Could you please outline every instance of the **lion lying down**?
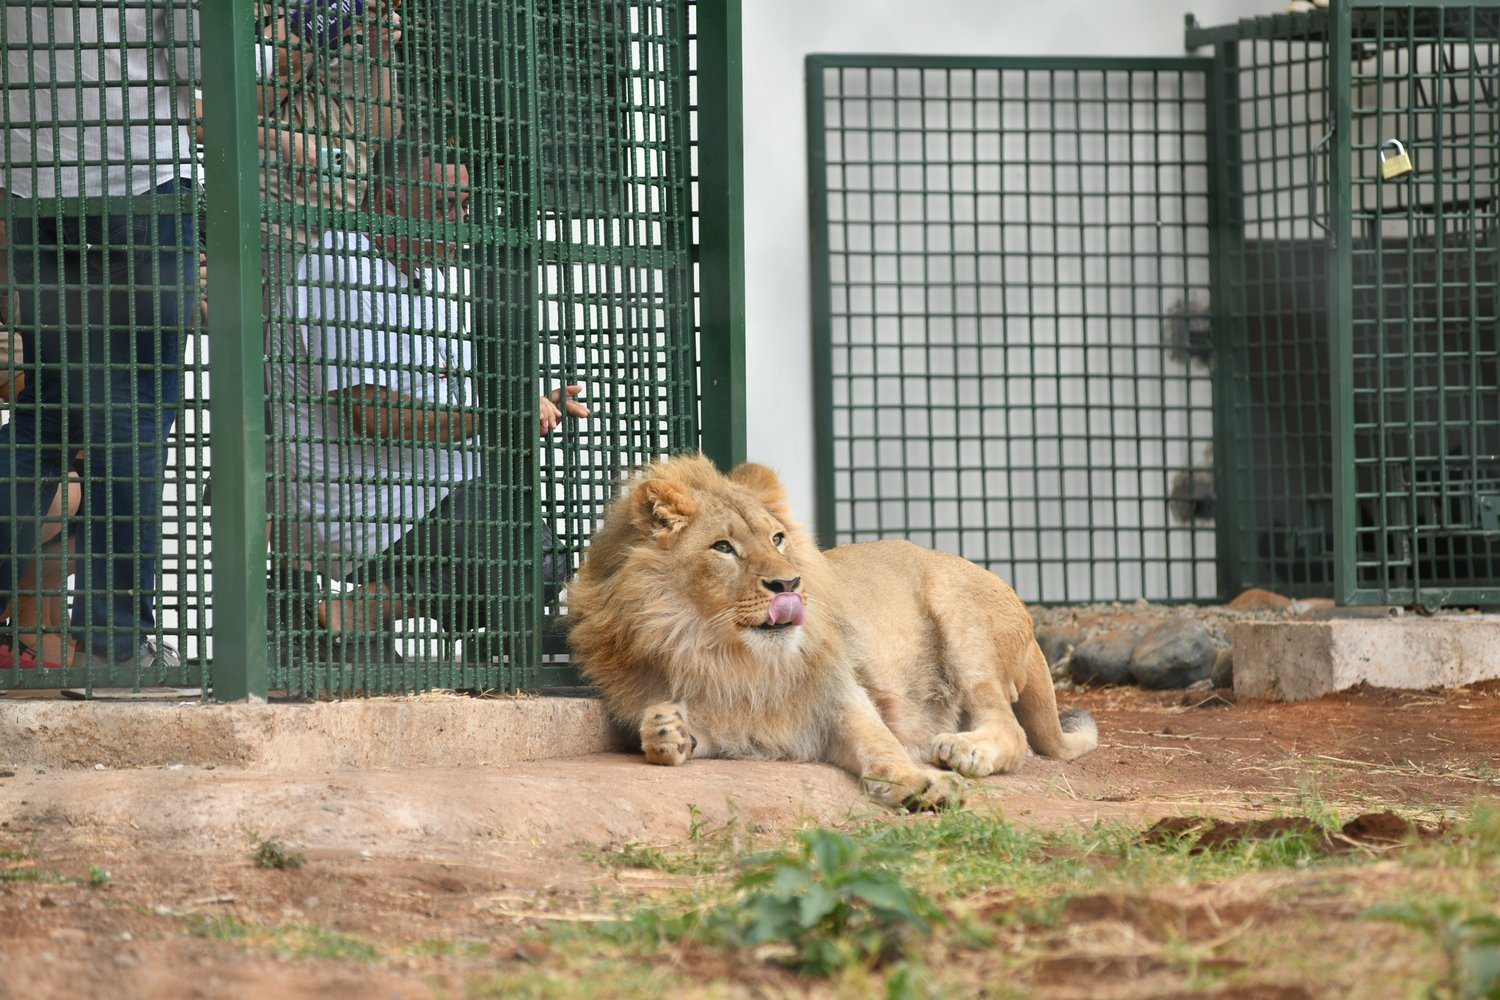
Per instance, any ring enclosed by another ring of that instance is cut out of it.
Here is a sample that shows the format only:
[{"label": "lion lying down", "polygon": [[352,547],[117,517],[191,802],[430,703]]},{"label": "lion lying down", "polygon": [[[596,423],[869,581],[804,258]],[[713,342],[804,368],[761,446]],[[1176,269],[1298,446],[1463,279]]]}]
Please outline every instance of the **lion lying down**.
[{"label": "lion lying down", "polygon": [[1058,716],[1052,680],[1024,604],[1000,578],[961,558],[898,541],[859,543],[821,552],[792,517],[783,487],[769,468],[745,463],[725,477],[707,458],[687,454],[652,465],[630,480],[610,506],[568,594],[571,647],[586,676],[600,687],[612,716],[638,729],[649,762],[676,765],[695,757],[829,761],[852,772],[883,802],[921,808],[958,799],[962,781],[932,765],[973,777],[1016,769],[1030,746],[1046,755],[1071,761],[1097,747],[1093,718],[1078,710]]}]

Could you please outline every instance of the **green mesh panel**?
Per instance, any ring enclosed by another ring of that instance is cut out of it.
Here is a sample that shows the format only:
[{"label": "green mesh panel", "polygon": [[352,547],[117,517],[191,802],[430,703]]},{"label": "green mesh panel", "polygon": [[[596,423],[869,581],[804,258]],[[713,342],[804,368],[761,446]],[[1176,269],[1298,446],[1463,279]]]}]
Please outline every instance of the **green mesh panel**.
[{"label": "green mesh panel", "polygon": [[[73,449],[103,455],[81,471],[82,507],[5,519],[33,535],[94,525],[160,523],[161,547],[154,576],[126,541],[110,537],[68,577],[62,553],[49,554],[52,582],[21,582],[36,547],[9,555],[14,593],[81,603],[78,624],[28,625],[15,616],[5,639],[133,646],[148,638],[181,649],[182,667],[142,670],[134,658],[50,670],[0,665],[0,687],[191,685],[225,696],[513,689],[570,681],[553,628],[566,611],[565,587],[617,478],[631,467],[699,441],[693,96],[696,3],[646,0],[272,0],[224,4],[224,19],[183,2],[8,5],[8,65],[87,55],[71,32],[140,16],[151,23],[130,35],[133,82],[158,83],[173,97],[97,164],[158,180],[180,163],[185,185],[156,195],[139,184],[4,200],[10,234],[46,223],[64,234],[29,257],[87,261],[102,243],[64,220],[140,215],[153,227],[180,214],[208,254],[208,324],[198,322],[197,245],[175,276],[139,240],[116,253],[130,268],[73,280],[83,291],[53,332],[113,323],[140,341],[171,333],[139,306],[102,316],[89,291],[180,299],[182,346],[176,357],[142,362],[79,340],[52,363],[55,372],[124,369],[145,379],[181,373],[182,398],[117,407],[171,421],[159,469],[134,474],[91,419],[111,409],[88,384],[31,411],[66,413],[70,438],[49,450],[4,438],[7,459],[50,461],[48,476],[13,478],[10,499],[45,512]],[[59,102],[41,73],[7,73],[4,136]],[[539,437],[540,396],[579,383],[592,415]],[[161,497],[160,519],[118,515],[111,491],[125,483]],[[45,278],[9,282],[12,299],[57,297]],[[37,363],[14,350],[4,371],[34,376]],[[67,29],[57,36],[22,30],[32,16]],[[64,176],[51,154],[32,171],[54,183]],[[115,605],[142,610],[143,622],[112,621]],[[206,144],[197,136],[193,91],[201,91]],[[10,171],[31,164],[18,146],[4,157]]]},{"label": "green mesh panel", "polygon": [[[1432,9],[1396,4],[1352,11],[1351,31],[1359,57],[1351,61],[1350,171],[1352,283],[1354,520],[1355,600],[1381,603],[1494,602],[1500,592],[1500,339],[1497,335],[1497,286],[1500,276],[1496,199],[1500,182],[1500,104],[1500,8],[1479,4]],[[1381,180],[1380,147],[1389,138],[1403,142],[1416,171],[1398,180]]]},{"label": "green mesh panel", "polygon": [[898,536],[958,553],[999,573],[1028,600],[1201,599],[1217,595],[1209,279],[1209,150],[1205,61],[814,56],[808,62],[821,481],[818,528],[826,544]]},{"label": "green mesh panel", "polygon": [[[1224,492],[1237,526],[1231,537],[1238,585],[1270,586],[1292,594],[1332,595],[1347,603],[1492,603],[1500,592],[1500,521],[1496,521],[1497,435],[1496,283],[1497,77],[1500,13],[1494,5],[1420,5],[1359,3],[1312,14],[1260,18],[1225,29],[1189,30],[1189,44],[1215,43],[1224,126],[1219,281],[1229,406],[1221,430],[1237,456]],[[1382,180],[1381,149],[1392,139],[1402,143],[1416,170]]]}]

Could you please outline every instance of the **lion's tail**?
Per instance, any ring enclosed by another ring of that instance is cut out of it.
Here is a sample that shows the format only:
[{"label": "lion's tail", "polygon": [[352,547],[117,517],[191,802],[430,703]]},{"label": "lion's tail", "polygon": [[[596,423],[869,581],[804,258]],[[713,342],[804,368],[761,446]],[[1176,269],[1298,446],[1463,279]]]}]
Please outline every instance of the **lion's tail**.
[{"label": "lion's tail", "polygon": [[1070,709],[1058,715],[1055,691],[1049,669],[1040,648],[1033,644],[1026,674],[1026,682],[1015,705],[1016,715],[1026,734],[1031,747],[1039,754],[1064,760],[1073,760],[1094,750],[1098,744],[1098,731],[1094,719],[1083,709]]}]

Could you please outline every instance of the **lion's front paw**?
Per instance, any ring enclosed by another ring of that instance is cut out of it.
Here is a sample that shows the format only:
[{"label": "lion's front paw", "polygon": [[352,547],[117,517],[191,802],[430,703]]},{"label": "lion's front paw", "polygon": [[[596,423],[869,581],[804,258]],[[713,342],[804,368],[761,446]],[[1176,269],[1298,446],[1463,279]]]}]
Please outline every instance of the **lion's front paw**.
[{"label": "lion's front paw", "polygon": [[663,703],[646,710],[639,730],[643,752],[649,762],[664,765],[682,765],[690,759],[696,746],[696,741],[688,729],[685,712],[681,705],[670,703]]},{"label": "lion's front paw", "polygon": [[916,811],[961,805],[966,783],[957,775],[933,769],[912,768],[889,775],[867,775],[860,779],[865,792],[873,798],[891,807]]},{"label": "lion's front paw", "polygon": [[998,741],[971,732],[941,734],[933,738],[931,745],[931,758],[934,763],[971,778],[982,777],[999,772],[1009,772],[1018,768],[1024,760],[1026,749],[1024,736],[1018,740]]}]

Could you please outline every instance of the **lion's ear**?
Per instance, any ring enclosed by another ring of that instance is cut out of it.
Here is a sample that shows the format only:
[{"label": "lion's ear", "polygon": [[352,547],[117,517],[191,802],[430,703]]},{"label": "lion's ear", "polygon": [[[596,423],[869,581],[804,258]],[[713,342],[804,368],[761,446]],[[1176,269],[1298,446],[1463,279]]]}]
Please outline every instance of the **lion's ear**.
[{"label": "lion's ear", "polygon": [[774,471],[768,467],[760,464],[747,462],[739,465],[729,473],[729,477],[732,481],[749,490],[765,502],[780,502],[786,499],[785,489]]},{"label": "lion's ear", "polygon": [[742,463],[728,474],[731,481],[748,490],[776,516],[785,523],[790,524],[789,498],[781,481],[774,471],[766,466],[755,463]]},{"label": "lion's ear", "polygon": [[653,479],[638,484],[631,492],[632,521],[643,536],[655,538],[676,533],[686,526],[696,511],[696,504],[687,490],[678,484],[667,480]]}]

